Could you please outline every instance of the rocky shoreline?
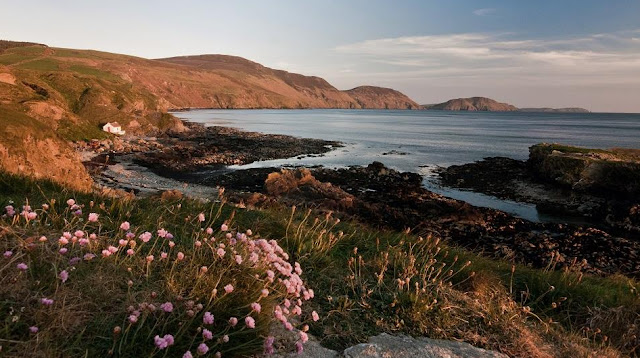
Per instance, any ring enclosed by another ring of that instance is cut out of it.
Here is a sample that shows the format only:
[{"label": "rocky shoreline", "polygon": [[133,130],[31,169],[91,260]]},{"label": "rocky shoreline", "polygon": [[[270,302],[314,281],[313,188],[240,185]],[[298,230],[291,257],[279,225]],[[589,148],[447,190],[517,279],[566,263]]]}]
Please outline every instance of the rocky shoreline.
[{"label": "rocky shoreline", "polygon": [[[192,196],[206,196],[224,187],[231,201],[240,206],[269,207],[275,205],[295,205],[329,211],[378,227],[399,230],[410,230],[417,235],[431,235],[450,243],[492,257],[544,268],[567,269],[602,275],[621,273],[633,277],[640,277],[640,243],[631,233],[612,226],[530,222],[493,209],[477,207],[433,193],[422,186],[422,176],[415,173],[394,171],[375,161],[367,167],[353,167],[338,169],[318,168],[263,168],[232,170],[225,168],[229,164],[245,164],[253,161],[324,153],[341,144],[333,142],[248,132],[222,127],[205,127],[189,124],[192,132],[176,133],[141,143],[139,138],[123,144],[119,151],[104,152],[86,163],[97,180],[105,185],[105,171],[116,163],[147,178],[145,184],[135,186],[131,178],[111,172],[107,185],[134,192],[160,192],[171,188]],[[527,176],[526,163],[504,158],[492,158],[482,162],[448,168],[440,173],[444,184],[460,188],[469,188],[495,196],[532,203],[537,191],[561,198],[566,189],[556,188],[557,193]],[[569,208],[597,207],[598,199],[586,200],[583,196],[570,197],[552,204]],[[510,185],[514,181],[521,181],[520,185]]]},{"label": "rocky shoreline", "polygon": [[[550,179],[545,175],[541,175],[536,163],[531,160],[523,161],[501,157],[492,157],[473,163],[453,166],[440,170],[438,174],[443,185],[461,189],[471,190],[504,199],[535,204],[539,212],[543,214],[567,217],[582,221],[586,224],[632,240],[640,240],[640,196],[631,193],[625,194],[618,190],[604,190],[600,184],[597,190],[583,189],[579,185],[587,185],[584,180],[576,180],[577,185],[570,185]],[[634,185],[632,179],[628,185]]]}]

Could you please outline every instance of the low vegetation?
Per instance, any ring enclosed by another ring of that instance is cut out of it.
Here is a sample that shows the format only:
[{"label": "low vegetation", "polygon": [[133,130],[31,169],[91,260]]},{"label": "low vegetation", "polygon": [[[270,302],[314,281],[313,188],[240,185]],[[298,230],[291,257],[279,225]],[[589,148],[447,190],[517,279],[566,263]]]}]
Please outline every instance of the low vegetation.
[{"label": "low vegetation", "polygon": [[299,351],[310,334],[332,349],[341,349],[383,332],[468,341],[474,345],[521,357],[634,355],[637,344],[638,295],[635,281],[621,276],[603,278],[580,274],[579,263],[563,271],[554,271],[553,262],[544,270],[515,266],[507,262],[486,259],[439,241],[437,235],[417,237],[408,232],[381,231],[353,221],[336,219],[333,214],[298,208],[275,207],[264,210],[250,210],[226,204],[223,193],[210,203],[168,196],[137,199],[112,198],[71,191],[52,183],[0,173],[0,317],[0,352],[7,356],[198,356],[234,356],[278,350]]}]

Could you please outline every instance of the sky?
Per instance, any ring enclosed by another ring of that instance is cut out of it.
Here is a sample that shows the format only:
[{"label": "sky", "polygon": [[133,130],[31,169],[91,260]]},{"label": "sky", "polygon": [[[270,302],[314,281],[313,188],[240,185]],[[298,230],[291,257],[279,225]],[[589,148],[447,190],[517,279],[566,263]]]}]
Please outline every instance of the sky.
[{"label": "sky", "polygon": [[540,0],[536,1],[496,0],[399,1],[355,0],[292,1],[286,0],[204,1],[142,1],[0,0],[3,16],[0,25],[0,39],[37,42],[57,47],[92,49],[151,58],[216,53],[241,56],[273,68],[322,77],[341,90],[367,84],[395,88],[422,104],[436,103],[458,97],[484,96],[523,107],[583,107],[593,111],[614,112],[640,112],[640,0]]}]

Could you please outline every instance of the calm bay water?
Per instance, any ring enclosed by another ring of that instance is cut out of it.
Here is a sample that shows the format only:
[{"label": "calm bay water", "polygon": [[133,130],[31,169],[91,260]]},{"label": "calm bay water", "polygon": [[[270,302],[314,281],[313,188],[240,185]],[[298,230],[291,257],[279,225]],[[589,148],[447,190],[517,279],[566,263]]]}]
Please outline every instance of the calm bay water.
[{"label": "calm bay water", "polygon": [[533,206],[501,200],[481,194],[438,187],[432,176],[433,169],[440,166],[469,163],[490,156],[503,156],[525,160],[528,156],[528,147],[539,142],[552,142],[596,148],[625,147],[640,148],[640,114],[574,113],[466,112],[372,110],[193,110],[175,113],[180,118],[209,125],[229,126],[245,130],[339,141],[345,144],[345,148],[340,148],[322,157],[293,158],[281,160],[259,162],[237,168],[283,165],[322,165],[330,167],[341,167],[351,165],[365,165],[377,160],[394,169],[417,172],[425,176],[425,186],[444,195],[469,202],[476,205],[501,209],[531,220],[551,220],[551,218],[540,217]]}]

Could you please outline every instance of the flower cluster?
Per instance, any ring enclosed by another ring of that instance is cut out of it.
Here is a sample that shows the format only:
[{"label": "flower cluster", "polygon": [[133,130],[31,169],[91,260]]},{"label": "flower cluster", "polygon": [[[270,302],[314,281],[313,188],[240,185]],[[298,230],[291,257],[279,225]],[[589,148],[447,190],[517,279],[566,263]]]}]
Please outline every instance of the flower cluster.
[{"label": "flower cluster", "polygon": [[[276,337],[261,338],[261,330],[277,322],[297,336],[295,349],[300,352],[308,338],[305,328],[297,332],[295,322],[303,321],[303,304],[314,297],[314,291],[306,286],[301,276],[303,271],[299,263],[293,262],[277,241],[254,237],[252,231],[236,232],[231,230],[228,223],[221,224],[218,229],[200,227],[207,220],[203,212],[196,216],[193,234],[186,238],[177,238],[165,228],[141,228],[127,221],[118,222],[111,231],[104,229],[101,221],[108,221],[108,215],[93,212],[83,215],[84,206],[78,205],[74,199],[68,199],[66,214],[71,216],[65,222],[76,223],[65,226],[65,230],[51,235],[49,229],[45,234],[54,239],[39,234],[31,245],[41,244],[58,257],[51,277],[56,279],[56,287],[72,284],[78,277],[74,271],[92,262],[107,260],[131,272],[136,271],[148,278],[154,275],[184,280],[184,287],[193,294],[187,297],[169,294],[170,289],[159,295],[155,292],[143,302],[130,304],[124,317],[128,327],[114,327],[115,339],[134,341],[129,332],[137,332],[142,326],[149,330],[153,341],[148,345],[157,350],[175,350],[185,347],[180,353],[187,357],[210,354],[218,356],[229,348],[224,345],[234,342],[234,334],[252,334],[267,354],[273,353]],[[4,260],[9,260],[16,273],[24,277],[33,261],[23,247],[9,247],[3,254]],[[3,217],[29,222],[38,218],[38,213],[25,204],[19,215],[13,205],[7,205]],[[55,300],[40,296],[39,301],[42,307],[53,306]],[[29,332],[36,334],[42,322],[33,322]],[[314,310],[308,318],[315,321],[320,318]],[[136,274],[127,283],[128,287],[133,287]],[[209,297],[200,292],[210,292]],[[216,321],[215,316],[223,318]]]}]

